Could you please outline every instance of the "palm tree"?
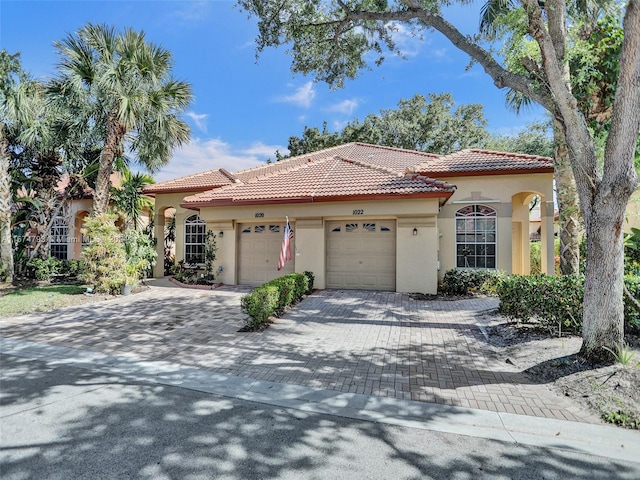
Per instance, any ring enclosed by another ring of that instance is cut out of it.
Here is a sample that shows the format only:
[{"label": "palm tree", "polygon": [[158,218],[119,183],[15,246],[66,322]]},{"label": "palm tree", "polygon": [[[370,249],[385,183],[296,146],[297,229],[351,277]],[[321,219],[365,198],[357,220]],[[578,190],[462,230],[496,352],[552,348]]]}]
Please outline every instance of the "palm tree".
[{"label": "palm tree", "polygon": [[11,160],[10,143],[17,138],[21,123],[23,110],[21,106],[25,96],[24,86],[27,78],[20,65],[19,54],[10,55],[6,50],[0,50],[0,192],[0,270],[8,283],[13,281],[14,270],[11,229],[12,206],[13,202],[10,169]]},{"label": "palm tree", "polygon": [[109,202],[110,180],[115,160],[129,150],[143,166],[152,172],[167,164],[174,148],[188,141],[190,130],[180,116],[192,100],[191,87],[186,83],[174,80],[171,76],[171,53],[145,40],[145,33],[127,29],[121,34],[111,27],[89,23],[75,34],[70,34],[55,45],[61,58],[58,68],[61,75],[50,83],[50,92],[55,102],[70,103],[76,107],[85,128],[94,130],[100,142],[99,168],[95,184],[93,209],[95,215],[107,212]]},{"label": "palm tree", "polygon": [[127,168],[122,171],[123,179],[121,187],[112,189],[112,195],[114,207],[125,220],[125,227],[132,227],[138,231],[142,226],[141,215],[144,210],[153,208],[153,203],[152,199],[143,193],[144,187],[155,183],[155,180],[149,175],[142,173],[133,173]]}]

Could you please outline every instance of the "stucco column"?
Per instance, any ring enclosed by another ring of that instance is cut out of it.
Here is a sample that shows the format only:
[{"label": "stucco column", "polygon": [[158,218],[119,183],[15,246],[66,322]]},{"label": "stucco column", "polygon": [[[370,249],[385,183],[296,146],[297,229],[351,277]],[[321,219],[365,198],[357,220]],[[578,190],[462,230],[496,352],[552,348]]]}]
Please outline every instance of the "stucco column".
[{"label": "stucco column", "polygon": [[295,268],[296,272],[301,273],[305,271],[310,271],[315,275],[314,286],[321,289],[326,287],[326,265],[325,244],[326,238],[324,226],[322,218],[296,218],[294,226],[295,232],[294,240],[295,242]]},{"label": "stucco column", "polygon": [[554,214],[555,210],[553,201],[543,201],[540,206],[541,220],[541,272],[550,275],[555,275],[555,260],[554,237]]},{"label": "stucco column", "polygon": [[520,193],[512,197],[512,273],[526,275],[530,274],[530,256],[529,223],[529,215],[528,202],[525,202],[524,194]]},{"label": "stucco column", "polygon": [[154,278],[160,278],[164,276],[164,237],[165,221],[164,210],[160,213],[156,213],[154,219],[155,238],[157,239],[156,246],[157,257],[155,266],[153,270],[153,274]]}]

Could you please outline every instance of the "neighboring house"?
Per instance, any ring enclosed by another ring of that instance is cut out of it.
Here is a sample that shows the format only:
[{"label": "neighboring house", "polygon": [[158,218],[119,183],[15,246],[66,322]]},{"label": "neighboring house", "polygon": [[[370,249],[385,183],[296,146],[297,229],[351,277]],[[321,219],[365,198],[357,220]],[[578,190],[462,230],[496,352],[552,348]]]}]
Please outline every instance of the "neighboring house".
[{"label": "neighboring house", "polygon": [[[70,199],[63,212],[57,217],[54,220],[51,228],[49,240],[49,251],[51,256],[63,260],[78,260],[83,247],[87,242],[87,238],[82,235],[81,230],[83,228],[84,220],[91,212],[93,205],[93,190],[87,189],[82,197]],[[119,173],[115,172],[111,177],[112,186],[120,187],[121,177]],[[143,226],[148,225],[151,215],[150,211],[144,210],[142,217]],[[63,189],[69,178],[63,177],[60,182],[58,188]]]},{"label": "neighboring house", "polygon": [[[217,265],[224,268],[218,279],[227,284],[255,285],[289,272],[313,271],[317,288],[343,288],[436,293],[438,281],[451,268],[495,268],[511,273],[529,274],[529,204],[534,195],[540,195],[543,272],[554,273],[553,230],[553,163],[550,158],[479,150],[467,150],[444,156],[358,143],[353,143],[233,173],[218,169],[148,186],[145,193],[155,196],[155,220],[156,236],[163,239],[166,210],[176,209],[176,262],[200,263],[206,229],[217,234]],[[294,258],[278,273],[277,265],[287,215],[294,231]],[[154,275],[163,276],[162,262],[157,263]],[[164,246],[158,241],[158,254],[162,259]]]}]

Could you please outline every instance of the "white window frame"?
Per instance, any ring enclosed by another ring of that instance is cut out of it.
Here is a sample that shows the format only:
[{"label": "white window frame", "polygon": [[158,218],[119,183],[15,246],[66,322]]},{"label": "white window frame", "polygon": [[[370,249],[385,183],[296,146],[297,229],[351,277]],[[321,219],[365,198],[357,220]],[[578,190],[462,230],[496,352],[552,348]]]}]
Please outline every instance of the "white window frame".
[{"label": "white window frame", "polygon": [[[494,270],[498,268],[498,218],[497,211],[492,207],[480,203],[476,204],[469,204],[456,210],[454,218],[455,252],[454,251],[456,268],[469,269],[485,269]],[[493,230],[487,229],[477,229],[479,220],[493,220],[494,227]],[[458,229],[459,221],[467,222],[473,219],[473,229],[469,230],[465,229],[461,231]],[[460,256],[460,247],[471,250],[468,255],[464,255],[464,265],[459,264]],[[479,209],[483,208],[491,210],[493,214],[480,214]],[[471,214],[462,214],[461,212],[470,207],[474,208]],[[484,266],[477,266],[477,258],[484,258]],[[487,266],[487,259],[493,258],[493,266]],[[493,246],[493,254],[486,253],[489,246]],[[474,257],[473,265],[469,265],[468,257]],[[485,247],[484,252],[480,253],[481,247]],[[489,239],[493,234],[493,240]],[[462,241],[459,240],[463,237]]]},{"label": "white window frame", "polygon": [[[195,214],[184,220],[184,263],[190,265],[204,265],[204,247],[206,235],[206,223],[200,219],[199,215]],[[202,262],[193,262],[189,261],[195,256],[201,258]],[[200,250],[201,253],[193,254],[194,250]],[[197,241],[193,241],[193,236],[197,236]]]},{"label": "white window frame", "polygon": [[[54,219],[51,225],[49,241],[49,256],[62,260],[67,260],[69,251],[68,240],[69,226],[64,217],[59,216]],[[60,256],[63,252],[65,257]],[[54,249],[56,253],[54,255]]]}]

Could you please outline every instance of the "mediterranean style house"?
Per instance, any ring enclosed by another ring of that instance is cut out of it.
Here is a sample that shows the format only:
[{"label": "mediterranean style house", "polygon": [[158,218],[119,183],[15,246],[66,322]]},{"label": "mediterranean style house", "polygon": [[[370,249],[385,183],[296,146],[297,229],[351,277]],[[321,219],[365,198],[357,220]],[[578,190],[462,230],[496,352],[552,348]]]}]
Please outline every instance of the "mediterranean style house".
[{"label": "mediterranean style house", "polygon": [[[529,204],[534,196],[540,196],[540,237],[542,244],[542,272],[554,273],[554,233],[553,170],[552,158],[470,149],[444,156],[360,143],[351,143],[233,173],[220,168],[152,185],[144,191],[155,198],[155,226],[157,238],[163,239],[167,211],[175,212],[176,231],[175,260],[193,264],[201,263],[205,233],[208,229],[216,233],[218,279],[227,284],[256,285],[290,272],[313,271],[317,288],[371,289],[434,294],[444,272],[452,268],[488,268],[523,274],[529,273]],[[277,266],[287,217],[294,232],[292,259],[278,272]],[[164,275],[162,262],[158,262],[154,275]],[[163,242],[158,241],[159,259],[165,255]]]}]

